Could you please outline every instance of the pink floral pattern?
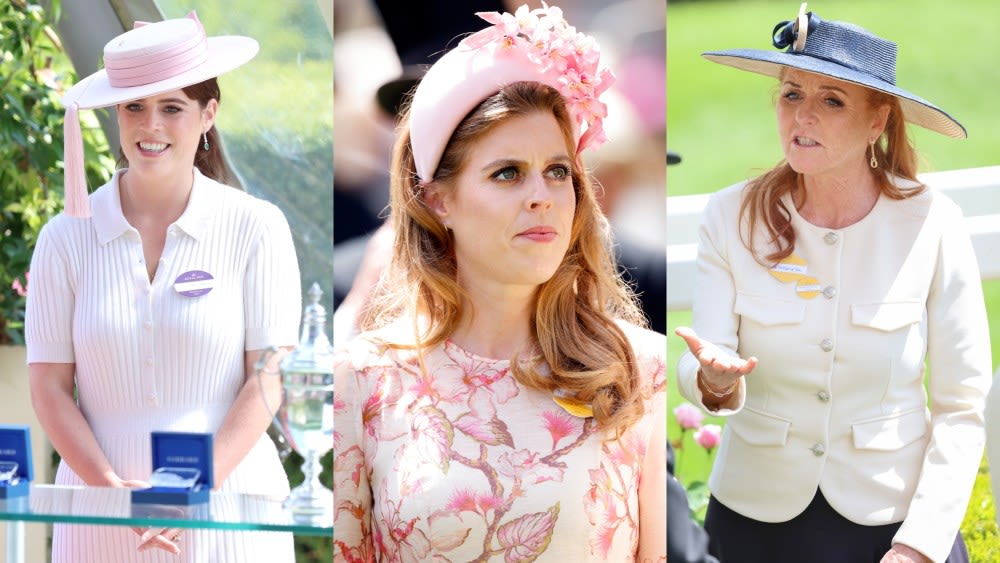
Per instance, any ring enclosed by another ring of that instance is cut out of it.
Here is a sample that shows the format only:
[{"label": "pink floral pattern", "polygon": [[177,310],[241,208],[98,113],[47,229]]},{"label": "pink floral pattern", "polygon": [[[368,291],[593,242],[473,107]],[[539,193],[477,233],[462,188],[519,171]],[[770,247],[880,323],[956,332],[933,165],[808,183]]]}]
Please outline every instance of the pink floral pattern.
[{"label": "pink floral pattern", "polygon": [[392,349],[379,342],[396,334],[391,330],[363,336],[337,354],[336,371],[334,491],[336,496],[334,561],[454,561],[553,561],[571,557],[575,561],[635,561],[638,543],[639,486],[647,447],[666,447],[649,442],[655,425],[665,426],[664,335],[627,327],[640,363],[643,382],[650,394],[645,415],[617,441],[597,431],[593,420],[571,417],[543,393],[520,386],[510,372],[509,361],[478,357],[449,342],[425,352],[423,371],[413,351]]}]

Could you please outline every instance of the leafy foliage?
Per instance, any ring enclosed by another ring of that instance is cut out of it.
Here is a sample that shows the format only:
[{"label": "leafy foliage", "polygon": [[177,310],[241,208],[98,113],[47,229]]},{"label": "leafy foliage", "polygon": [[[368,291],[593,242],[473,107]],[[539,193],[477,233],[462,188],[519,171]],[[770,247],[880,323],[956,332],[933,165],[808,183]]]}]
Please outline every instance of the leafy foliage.
[{"label": "leafy foliage", "polygon": [[[48,13],[40,5],[21,0],[0,3],[0,202],[3,206],[0,210],[0,344],[22,344],[25,298],[14,288],[15,282],[27,287],[26,273],[41,226],[62,208],[63,159],[63,108],[59,102],[61,95],[75,79],[71,66],[50,24],[59,12],[59,2],[54,0]],[[103,184],[109,177],[114,164],[107,155],[107,144],[99,127],[91,126],[82,130],[88,182],[93,186]]]},{"label": "leafy foliage", "polygon": [[998,542],[998,530],[995,515],[995,505],[993,496],[991,492],[989,468],[984,457],[983,462],[979,469],[965,517],[960,528],[970,556],[970,561],[979,562],[996,561],[1000,560],[1000,542]]}]

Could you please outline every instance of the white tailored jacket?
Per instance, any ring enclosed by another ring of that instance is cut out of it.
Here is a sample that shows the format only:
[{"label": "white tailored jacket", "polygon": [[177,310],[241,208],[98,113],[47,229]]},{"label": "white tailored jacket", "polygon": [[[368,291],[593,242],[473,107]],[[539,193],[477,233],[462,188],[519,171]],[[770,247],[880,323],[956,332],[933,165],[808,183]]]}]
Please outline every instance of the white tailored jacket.
[{"label": "white tailored jacket", "polygon": [[[814,226],[798,215],[789,195],[784,198],[797,238],[793,256],[771,269],[758,263],[741,241],[739,210],[745,182],[715,193],[705,209],[699,233],[698,274],[693,304],[693,328],[701,338],[741,357],[757,356],[759,363],[716,414],[729,416],[709,482],[712,494],[725,505],[746,516],[764,522],[785,522],[805,510],[819,487],[833,508],[851,521],[869,526],[903,521],[893,541],[911,546],[936,561],[945,561],[965,512],[984,446],[983,412],[985,396],[991,384],[991,361],[988,328],[978,265],[958,206],[933,188],[903,201],[881,196],[869,214],[857,223],[838,231]],[[696,380],[698,361],[687,351],[678,362],[678,383],[682,394],[697,405],[703,404]],[[898,179],[900,188],[910,189],[916,184]],[[930,382],[924,387],[925,358]]]}]

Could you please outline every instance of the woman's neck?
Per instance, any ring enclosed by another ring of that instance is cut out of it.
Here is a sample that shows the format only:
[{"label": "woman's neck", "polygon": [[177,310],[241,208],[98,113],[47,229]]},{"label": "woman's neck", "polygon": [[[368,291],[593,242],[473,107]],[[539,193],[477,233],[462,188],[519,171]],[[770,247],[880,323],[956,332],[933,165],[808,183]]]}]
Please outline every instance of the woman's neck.
[{"label": "woman's neck", "polygon": [[531,320],[534,310],[537,286],[506,286],[495,284],[487,284],[470,287],[463,285],[468,297],[463,302],[463,316],[450,339],[463,349],[480,356],[499,359],[507,359],[527,353],[534,353],[534,339],[531,333]]},{"label": "woman's neck", "polygon": [[881,190],[873,174],[868,170],[862,170],[853,174],[846,174],[834,177],[828,176],[804,176],[802,186],[793,191],[793,200],[799,214],[811,224],[821,227],[833,229],[840,229],[856,223],[868,215],[878,200]]},{"label": "woman's neck", "polygon": [[187,205],[193,185],[193,173],[187,177],[175,175],[168,177],[145,175],[136,170],[128,169],[119,178],[119,187],[122,209],[127,219],[156,217],[171,223],[180,217]]}]

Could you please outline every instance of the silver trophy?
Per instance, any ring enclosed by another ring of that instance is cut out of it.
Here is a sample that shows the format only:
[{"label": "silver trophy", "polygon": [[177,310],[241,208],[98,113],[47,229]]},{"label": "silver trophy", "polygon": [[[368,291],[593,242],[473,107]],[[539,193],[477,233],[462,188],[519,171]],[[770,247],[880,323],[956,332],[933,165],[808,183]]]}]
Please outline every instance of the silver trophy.
[{"label": "silver trophy", "polygon": [[[320,482],[321,457],[333,447],[333,361],[332,346],[325,332],[326,312],[320,301],[323,291],[314,283],[308,293],[311,302],[304,308],[300,341],[297,347],[281,361],[282,399],[277,409],[267,406],[274,418],[274,424],[293,449],[304,458],[302,466],[304,482],[292,490],[284,505],[298,520],[332,521],[333,505],[333,492]],[[256,366],[258,374],[278,375],[264,369],[274,349],[262,356]]]}]

